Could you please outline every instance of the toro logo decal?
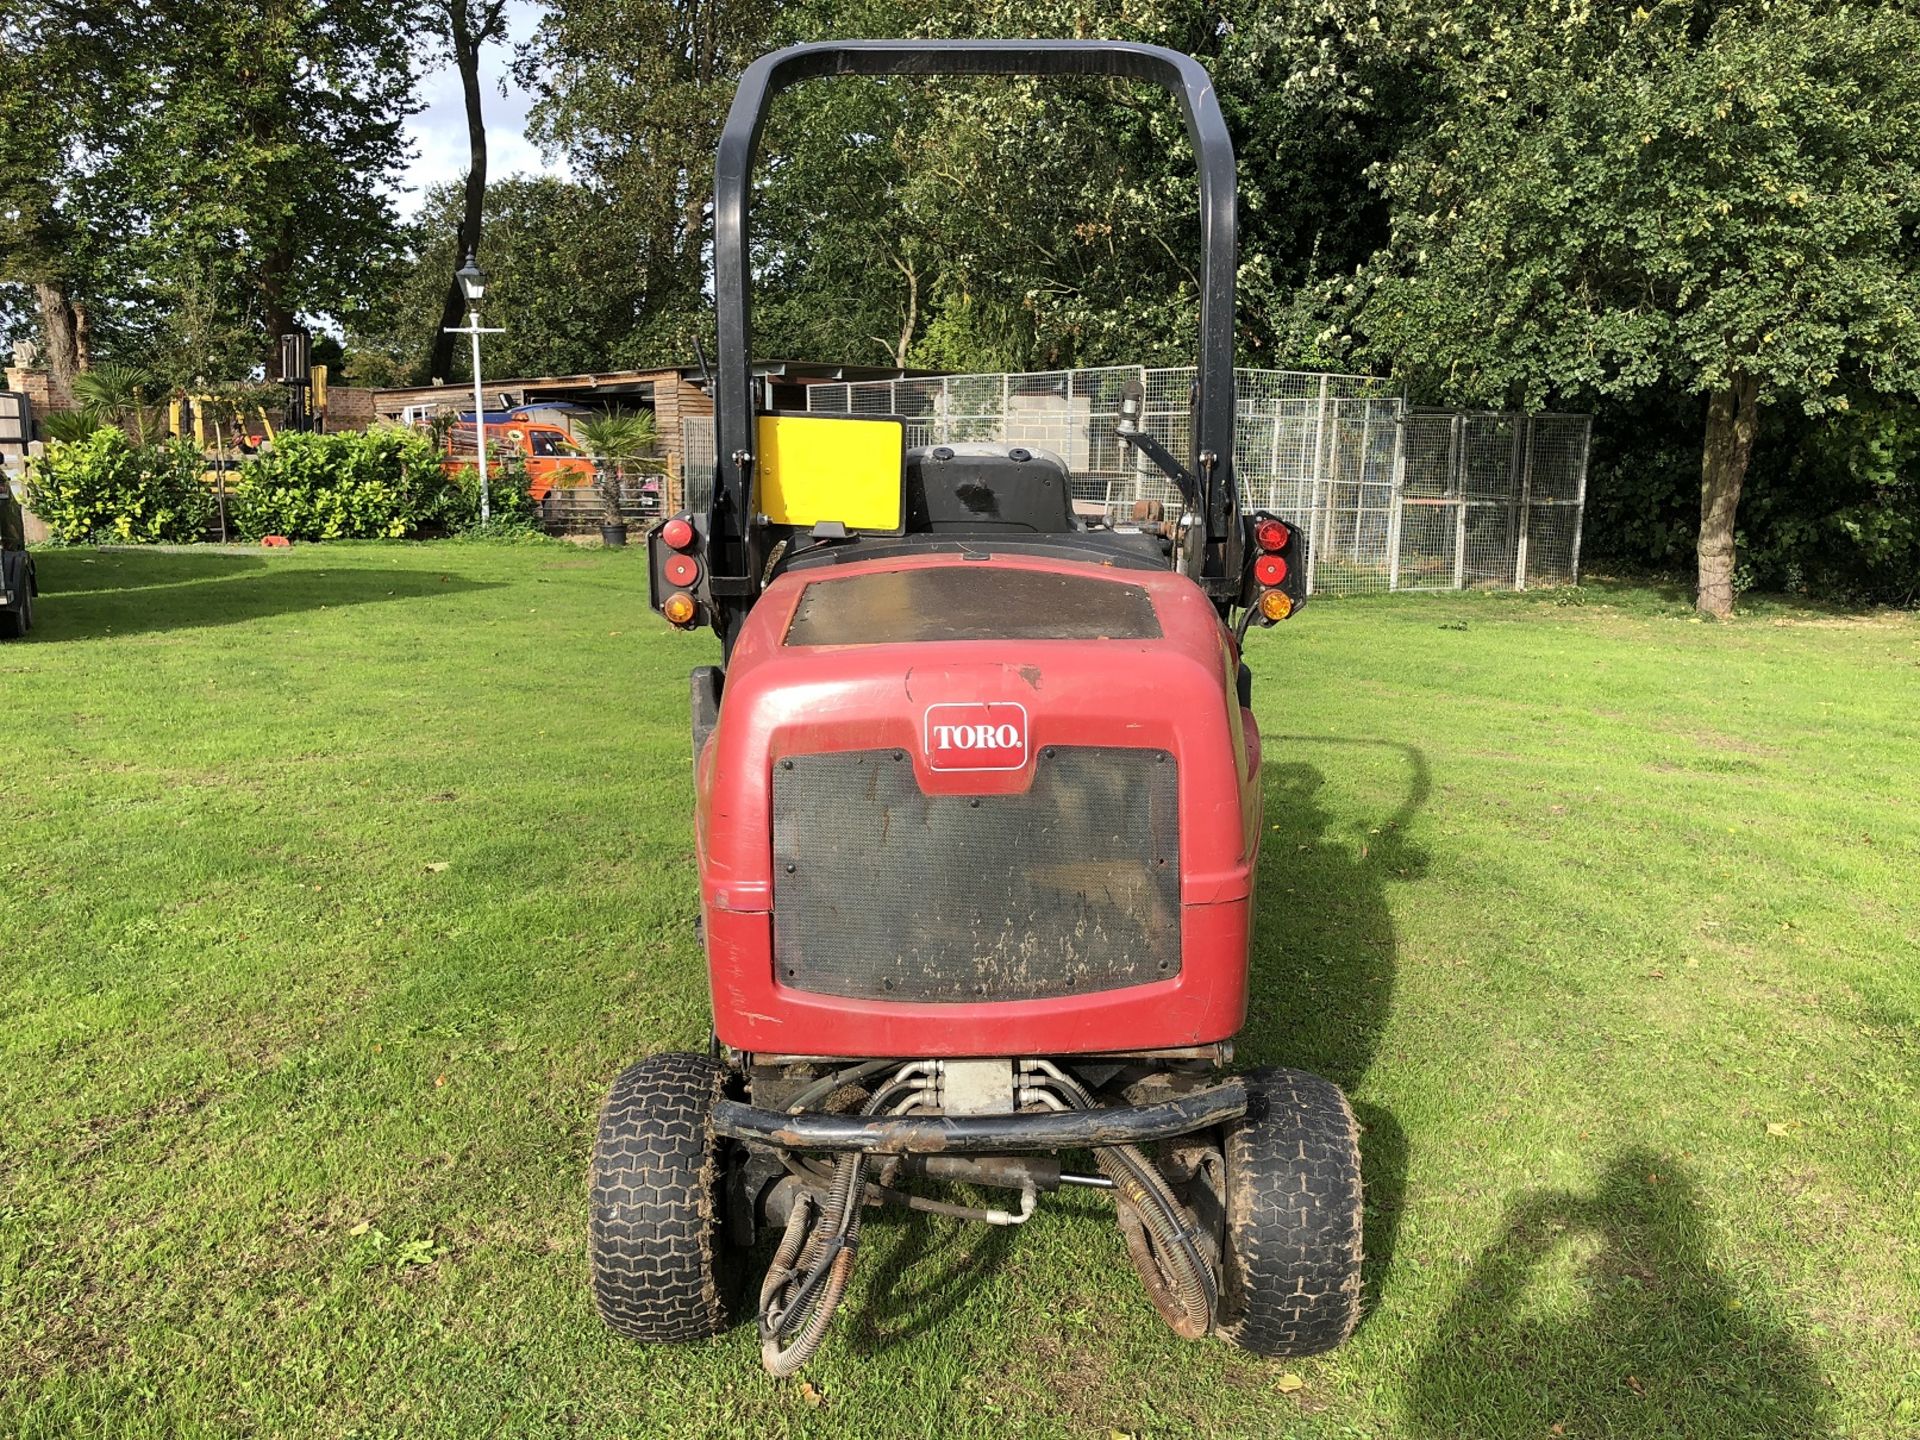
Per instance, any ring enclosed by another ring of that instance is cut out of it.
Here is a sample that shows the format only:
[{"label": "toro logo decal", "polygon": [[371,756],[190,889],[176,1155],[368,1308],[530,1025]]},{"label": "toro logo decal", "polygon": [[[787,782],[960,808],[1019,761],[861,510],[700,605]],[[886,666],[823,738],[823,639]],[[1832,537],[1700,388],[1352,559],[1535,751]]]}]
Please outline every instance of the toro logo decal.
[{"label": "toro logo decal", "polygon": [[937,771],[960,770],[1018,770],[1026,764],[1028,749],[1028,715],[1023,705],[1011,702],[971,702],[930,705],[925,714],[925,748],[930,768]]}]

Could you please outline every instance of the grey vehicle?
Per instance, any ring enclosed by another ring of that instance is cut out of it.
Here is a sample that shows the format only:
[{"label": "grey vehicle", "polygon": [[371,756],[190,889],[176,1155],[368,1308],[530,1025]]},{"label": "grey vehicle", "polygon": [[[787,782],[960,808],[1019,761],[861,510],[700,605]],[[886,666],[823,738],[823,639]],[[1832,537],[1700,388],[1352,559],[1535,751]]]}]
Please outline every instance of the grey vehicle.
[{"label": "grey vehicle", "polygon": [[33,603],[37,590],[34,562],[26,548],[23,511],[5,474],[0,472],[0,639],[22,638],[33,628]]}]

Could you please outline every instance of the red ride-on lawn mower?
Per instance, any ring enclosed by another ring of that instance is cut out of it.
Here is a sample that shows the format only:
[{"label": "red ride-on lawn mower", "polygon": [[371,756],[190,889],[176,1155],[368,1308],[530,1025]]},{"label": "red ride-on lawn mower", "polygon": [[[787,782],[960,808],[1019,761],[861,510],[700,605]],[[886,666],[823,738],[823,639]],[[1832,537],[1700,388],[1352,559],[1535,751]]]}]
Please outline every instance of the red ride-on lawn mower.
[{"label": "red ride-on lawn mower", "polygon": [[[716,182],[717,471],[710,509],[668,518],[650,534],[654,606],[676,627],[714,627],[726,663],[692,673],[698,871],[715,1018],[711,1052],[642,1059],[618,1078],[602,1112],[591,1177],[593,1283],[601,1316],[640,1340],[690,1340],[722,1329],[748,1252],[763,1234],[774,1246],[756,1306],[766,1368],[789,1375],[817,1350],[850,1281],[866,1206],[890,1204],[997,1225],[1022,1225],[1059,1186],[1104,1188],[1151,1300],[1177,1331],[1275,1355],[1323,1352],[1348,1336],[1360,1308],[1361,1188],[1356,1122],[1330,1082],[1288,1069],[1225,1072],[1247,1005],[1251,911],[1261,832],[1260,745],[1239,650],[1247,625],[1282,621],[1302,605],[1302,540],[1282,517],[1241,513],[1233,472],[1234,159],[1208,74],[1188,56],[1123,42],[815,43],[764,56],[745,72],[720,142]],[[1137,386],[1120,402],[1119,433],[1181,492],[1177,516],[1121,530],[1075,519],[1065,463],[1043,450],[978,443],[907,449],[900,419],[755,414],[750,365],[748,207],[754,150],[768,100],[789,83],[831,74],[1112,75],[1161,83],[1181,101],[1200,169],[1202,329],[1189,466],[1141,429]],[[1010,1193],[995,1204],[934,1198],[926,1186],[950,1181]]]}]

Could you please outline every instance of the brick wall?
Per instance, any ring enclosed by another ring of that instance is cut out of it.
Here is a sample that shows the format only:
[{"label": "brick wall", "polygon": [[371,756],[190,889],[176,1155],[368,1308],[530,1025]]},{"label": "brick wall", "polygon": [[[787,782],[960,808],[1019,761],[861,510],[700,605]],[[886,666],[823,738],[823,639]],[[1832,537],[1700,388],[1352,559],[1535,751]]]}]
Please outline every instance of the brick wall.
[{"label": "brick wall", "polygon": [[327,390],[326,427],[330,432],[367,430],[376,417],[375,392],[372,388],[349,387],[329,384]]},{"label": "brick wall", "polygon": [[5,389],[22,393],[27,396],[36,419],[54,411],[64,411],[76,408],[72,397],[64,388],[55,386],[51,373],[45,369],[10,366],[5,369]]}]

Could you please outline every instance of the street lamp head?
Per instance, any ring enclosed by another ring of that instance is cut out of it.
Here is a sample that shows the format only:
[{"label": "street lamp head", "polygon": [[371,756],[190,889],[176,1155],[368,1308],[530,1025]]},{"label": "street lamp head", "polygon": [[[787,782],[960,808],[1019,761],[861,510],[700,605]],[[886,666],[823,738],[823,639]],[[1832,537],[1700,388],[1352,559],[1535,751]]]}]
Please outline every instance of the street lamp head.
[{"label": "street lamp head", "polygon": [[487,275],[478,265],[473,252],[469,250],[466,256],[464,265],[456,272],[457,278],[470,305],[477,305],[484,295],[487,283]]}]

